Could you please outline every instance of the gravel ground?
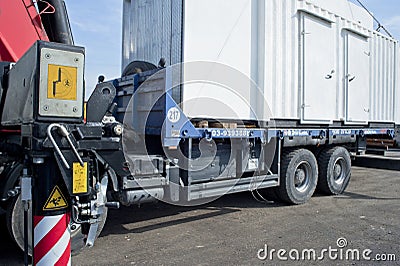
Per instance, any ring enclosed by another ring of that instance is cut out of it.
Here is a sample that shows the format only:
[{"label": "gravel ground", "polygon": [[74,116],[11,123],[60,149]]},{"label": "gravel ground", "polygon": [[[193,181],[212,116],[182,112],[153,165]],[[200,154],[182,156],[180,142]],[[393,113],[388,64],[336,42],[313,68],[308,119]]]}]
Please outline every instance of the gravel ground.
[{"label": "gravel ground", "polygon": [[[289,257],[296,258],[298,250],[300,261],[296,264],[305,265],[315,264],[334,265],[377,265],[378,261],[354,260],[346,260],[346,252],[357,249],[362,260],[362,253],[366,250],[366,255],[372,259],[377,255],[384,257],[396,256],[396,261],[379,262],[382,265],[400,265],[400,172],[353,167],[352,181],[344,195],[333,197],[316,196],[307,204],[300,206],[288,206],[271,203],[261,203],[254,200],[250,193],[244,193],[225,196],[216,201],[201,207],[193,208],[176,207],[163,204],[147,205],[140,208],[134,207],[111,211],[103,232],[93,248],[84,251],[73,258],[73,265],[232,265],[291,264],[296,263]],[[9,239],[3,224],[1,224],[0,239],[0,265],[22,264],[22,254]],[[323,252],[324,261],[307,260],[308,252],[303,249],[314,249],[317,257],[321,257],[322,250],[331,248],[339,251]],[[269,255],[272,249],[283,249],[288,252],[280,257],[286,257],[288,261],[279,260],[277,252],[272,253],[273,261]],[[337,247],[345,244],[344,238],[348,245],[342,248]],[[334,258],[337,253],[338,259],[329,259],[330,255]],[[338,238],[343,238],[341,243],[337,243]],[[267,244],[268,256],[264,253]],[[340,252],[344,255],[340,261]],[[304,254],[305,260],[301,260]]]}]

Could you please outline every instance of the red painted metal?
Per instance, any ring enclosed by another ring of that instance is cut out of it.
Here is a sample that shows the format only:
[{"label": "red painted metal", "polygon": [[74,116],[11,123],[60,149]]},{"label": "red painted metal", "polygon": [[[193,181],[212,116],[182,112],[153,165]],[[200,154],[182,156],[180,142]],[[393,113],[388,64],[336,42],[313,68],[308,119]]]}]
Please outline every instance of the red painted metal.
[{"label": "red painted metal", "polygon": [[21,130],[19,129],[14,129],[16,130],[10,129],[0,129],[0,134],[21,134]]},{"label": "red painted metal", "polygon": [[43,28],[41,19],[32,0],[0,0],[0,61],[4,61],[15,62],[32,46],[35,41],[40,40],[48,41],[49,40],[46,33]]}]

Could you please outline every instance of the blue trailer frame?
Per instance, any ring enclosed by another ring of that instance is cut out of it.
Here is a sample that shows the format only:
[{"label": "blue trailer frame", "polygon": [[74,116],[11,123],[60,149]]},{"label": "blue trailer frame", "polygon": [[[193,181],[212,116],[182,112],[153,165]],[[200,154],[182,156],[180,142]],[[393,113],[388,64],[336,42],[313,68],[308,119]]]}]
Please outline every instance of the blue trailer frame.
[{"label": "blue trailer frame", "polygon": [[[306,147],[316,150],[331,146],[343,146],[355,153],[365,152],[366,144],[365,137],[374,136],[384,136],[388,138],[395,138],[395,126],[379,125],[372,127],[368,125],[350,127],[346,126],[332,127],[324,125],[293,127],[278,127],[270,126],[263,128],[199,128],[187,117],[175,100],[173,90],[168,88],[172,87],[171,73],[167,68],[136,74],[111,81],[117,89],[117,95],[116,102],[118,106],[116,115],[119,121],[131,121],[134,128],[139,121],[143,120],[142,110],[137,109],[130,99],[134,95],[138,93],[142,84],[151,77],[158,75],[157,79],[161,82],[157,91],[145,93],[157,93],[158,101],[149,109],[144,123],[140,123],[138,131],[147,136],[155,136],[161,138],[161,144],[165,149],[181,149],[190,161],[192,157],[194,149],[200,140],[204,139],[208,141],[227,141],[231,145],[239,146],[249,143],[257,143],[253,145],[262,148],[256,159],[263,160],[262,150],[268,145],[275,145],[276,157],[273,162],[274,166],[257,169],[250,169],[246,166],[241,165],[244,157],[248,156],[249,150],[245,152],[237,148],[236,169],[236,176],[221,178],[196,180],[190,170],[178,169],[172,161],[168,161],[164,176],[158,178],[163,180],[163,184],[174,182],[184,188],[176,192],[176,188],[168,193],[176,200],[184,195],[185,201],[190,201],[244,191],[251,191],[280,186],[280,169],[282,149]],[[151,155],[165,159],[165,154],[160,153]],[[121,114],[130,116],[122,118]],[[256,165],[263,165],[261,161]],[[141,178],[139,174],[134,178]]]}]

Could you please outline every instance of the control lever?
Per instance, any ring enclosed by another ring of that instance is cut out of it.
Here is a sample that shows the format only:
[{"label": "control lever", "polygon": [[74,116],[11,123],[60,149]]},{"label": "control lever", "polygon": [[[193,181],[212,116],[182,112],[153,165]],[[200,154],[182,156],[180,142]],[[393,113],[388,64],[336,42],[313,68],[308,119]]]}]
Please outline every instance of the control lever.
[{"label": "control lever", "polygon": [[73,151],[73,152],[77,158],[82,167],[84,166],[84,163],[78,152],[73,143],[70,137],[70,133],[68,131],[65,127],[61,125],[59,128],[59,133],[66,138],[71,147],[71,148]]},{"label": "control lever", "polygon": [[100,183],[96,183],[96,187],[97,195],[96,200],[92,201],[91,206],[91,214],[96,217],[95,223],[91,223],[86,241],[86,246],[91,247],[94,245],[94,241],[95,241],[100,221],[98,220],[106,210],[106,206],[108,181],[108,177],[106,174],[101,178]]},{"label": "control lever", "polygon": [[52,135],[52,131],[54,127],[59,129],[59,134],[67,139],[68,142],[73,152],[77,158],[82,167],[83,165],[84,167],[84,163],[73,143],[70,137],[70,133],[68,131],[63,125],[57,124],[51,124],[47,129],[47,134],[57,153],[60,157],[62,161],[67,169],[70,169],[70,167],[64,156],[59,148]]},{"label": "control lever", "polygon": [[95,223],[90,225],[90,227],[86,242],[86,246],[91,247],[93,247],[99,225],[99,223],[97,222]]},{"label": "control lever", "polygon": [[70,167],[64,156],[59,148],[52,135],[52,129],[56,127],[60,128],[62,126],[59,124],[51,124],[47,129],[47,133],[48,137],[50,140],[55,150],[60,157],[62,161],[67,169],[70,169]]}]

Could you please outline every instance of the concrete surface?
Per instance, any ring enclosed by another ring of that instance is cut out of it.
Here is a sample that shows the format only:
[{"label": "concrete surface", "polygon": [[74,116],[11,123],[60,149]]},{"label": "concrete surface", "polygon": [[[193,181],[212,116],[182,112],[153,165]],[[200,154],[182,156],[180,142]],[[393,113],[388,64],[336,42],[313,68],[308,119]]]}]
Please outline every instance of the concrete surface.
[{"label": "concrete surface", "polygon": [[[330,260],[328,254],[324,252],[325,260],[319,263],[326,265],[400,265],[400,172],[353,167],[352,180],[346,193],[342,196],[330,197],[315,196],[309,203],[301,206],[288,206],[271,203],[261,203],[254,200],[250,193],[244,193],[226,196],[210,204],[196,208],[187,208],[168,206],[162,204],[128,208],[114,211],[110,211],[108,220],[102,234],[92,249],[87,250],[73,258],[73,265],[232,265],[293,264],[293,261],[285,262],[279,261],[275,252],[273,261],[267,260],[262,261],[257,258],[257,253],[267,245],[269,249],[298,249],[301,255],[303,249],[315,249],[319,257],[322,249],[334,248],[338,250],[337,239],[345,237],[349,245],[342,249],[344,254],[349,249],[358,249],[362,253],[366,249],[372,250],[371,259],[376,253],[395,254],[397,261],[393,262],[362,261]],[[22,254],[9,239],[4,229],[0,233],[0,265],[22,264]],[[318,262],[303,260],[300,265],[316,264]]]}]

